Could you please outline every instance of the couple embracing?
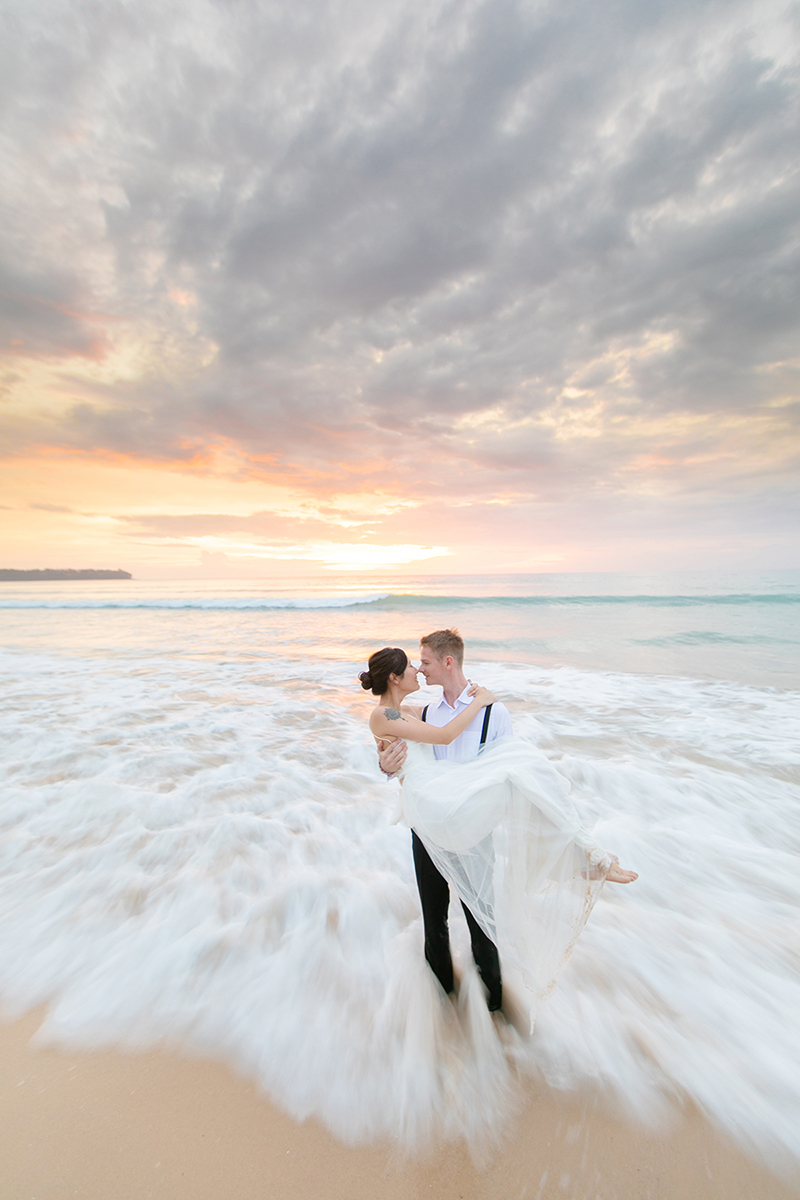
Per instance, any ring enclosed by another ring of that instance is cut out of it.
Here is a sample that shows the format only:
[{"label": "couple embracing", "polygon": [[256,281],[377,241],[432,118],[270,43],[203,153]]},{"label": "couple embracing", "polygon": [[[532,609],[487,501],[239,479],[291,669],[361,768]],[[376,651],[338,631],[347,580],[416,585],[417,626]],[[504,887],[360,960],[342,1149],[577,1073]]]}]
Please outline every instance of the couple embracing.
[{"label": "couple embracing", "polygon": [[[420,668],[415,668],[401,648],[386,648],[371,655],[361,686],[380,698],[368,722],[378,745],[381,770],[402,780],[402,816],[412,830],[413,855],[423,914],[426,959],[446,993],[455,990],[447,920],[451,887],[460,898],[469,927],[473,954],[492,1012],[503,1004],[499,949],[535,997],[545,995],[565,963],[605,880],[627,884],[638,878],[601,849],[580,824],[563,779],[535,747],[513,738],[509,713],[487,689],[472,684],[463,673],[464,644],[456,629],[435,631],[420,640]],[[405,702],[419,687],[418,670],[429,684],[442,686],[442,698],[420,709]]]}]

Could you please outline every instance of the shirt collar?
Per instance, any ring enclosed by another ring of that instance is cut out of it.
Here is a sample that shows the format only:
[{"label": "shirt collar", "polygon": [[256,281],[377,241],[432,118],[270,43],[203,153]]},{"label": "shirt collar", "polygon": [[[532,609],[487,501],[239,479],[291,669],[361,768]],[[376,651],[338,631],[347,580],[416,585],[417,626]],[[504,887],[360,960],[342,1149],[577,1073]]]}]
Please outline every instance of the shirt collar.
[{"label": "shirt collar", "polygon": [[[456,699],[455,705],[463,704],[468,706],[471,702],[472,698],[469,694],[469,689],[471,685],[467,684],[460,695]],[[450,707],[443,692],[438,703],[438,706]]]}]

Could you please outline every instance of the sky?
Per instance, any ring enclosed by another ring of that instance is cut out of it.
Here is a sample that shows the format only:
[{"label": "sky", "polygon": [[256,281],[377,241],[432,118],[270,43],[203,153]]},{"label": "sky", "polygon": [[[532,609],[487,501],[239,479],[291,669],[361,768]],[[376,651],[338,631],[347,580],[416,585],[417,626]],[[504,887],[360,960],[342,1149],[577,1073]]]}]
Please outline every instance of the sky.
[{"label": "sky", "polygon": [[11,0],[0,16],[1,189],[0,566],[124,568],[141,578],[244,577],[354,570],[426,573],[800,568],[800,119],[800,9],[784,0],[307,0],[302,4],[244,0]]}]

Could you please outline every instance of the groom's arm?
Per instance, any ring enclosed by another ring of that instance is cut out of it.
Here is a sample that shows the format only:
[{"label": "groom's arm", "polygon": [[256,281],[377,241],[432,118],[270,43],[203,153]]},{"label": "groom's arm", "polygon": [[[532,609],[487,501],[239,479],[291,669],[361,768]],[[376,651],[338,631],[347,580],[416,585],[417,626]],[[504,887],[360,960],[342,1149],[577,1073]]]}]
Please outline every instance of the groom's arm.
[{"label": "groom's arm", "polygon": [[487,742],[491,743],[496,740],[511,737],[513,732],[510,714],[507,709],[501,702],[493,706],[490,721],[490,726],[488,731]]}]

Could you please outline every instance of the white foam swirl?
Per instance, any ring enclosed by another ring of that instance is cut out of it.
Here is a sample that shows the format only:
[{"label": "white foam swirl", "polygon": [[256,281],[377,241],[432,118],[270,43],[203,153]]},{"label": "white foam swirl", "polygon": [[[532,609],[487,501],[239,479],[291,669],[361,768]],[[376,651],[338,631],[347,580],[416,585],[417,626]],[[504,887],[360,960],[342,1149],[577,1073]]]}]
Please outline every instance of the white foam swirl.
[{"label": "white foam swirl", "polygon": [[641,879],[625,890],[607,887],[529,1045],[507,1031],[502,1045],[479,1001],[460,924],[454,930],[465,983],[460,1016],[441,997],[423,959],[407,830],[392,825],[393,789],[379,778],[364,719],[369,701],[354,690],[351,667],[296,662],[224,663],[156,658],[67,658],[3,655],[0,977],[6,1008],[50,1005],[44,1036],[83,1046],[174,1044],[227,1058],[255,1078],[295,1116],[315,1114],[349,1141],[390,1134],[417,1145],[427,1131],[475,1138],[500,1123],[514,1096],[512,1061],[526,1070],[543,1069],[557,1085],[597,1078],[642,1114],[656,1114],[670,1094],[687,1095],[744,1142],[800,1156],[800,1083],[793,1065],[800,1057],[797,909],[800,902],[800,762],[790,730],[800,717],[798,693],[669,679],[484,664],[480,677],[508,700],[519,735],[536,741],[570,782],[582,817]]}]

